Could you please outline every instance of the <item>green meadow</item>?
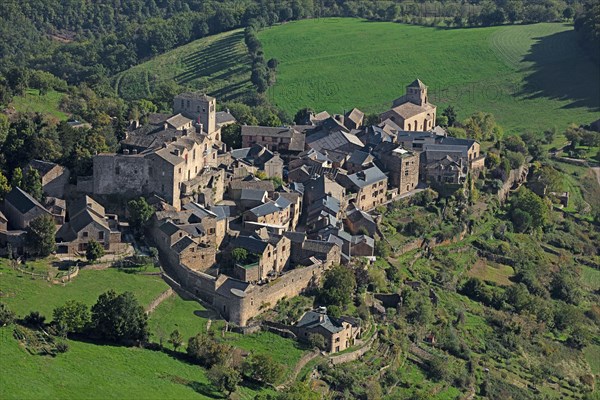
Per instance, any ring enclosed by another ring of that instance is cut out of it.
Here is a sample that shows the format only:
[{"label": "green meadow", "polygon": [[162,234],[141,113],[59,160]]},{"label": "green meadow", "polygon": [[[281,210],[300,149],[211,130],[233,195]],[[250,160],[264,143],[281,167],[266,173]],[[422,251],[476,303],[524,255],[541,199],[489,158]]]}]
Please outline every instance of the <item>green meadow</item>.
[{"label": "green meadow", "polygon": [[461,119],[476,111],[491,112],[507,132],[540,131],[554,126],[561,130],[571,123],[588,123],[600,117],[600,72],[598,66],[589,61],[578,46],[572,26],[558,23],[466,29],[445,29],[342,18],[297,21],[262,30],[259,34],[267,59],[274,57],[279,61],[276,84],[268,92],[271,102],[292,113],[304,107],[341,113],[355,107],[367,112],[381,112],[390,107],[392,100],[404,94],[406,85],[418,78],[428,85],[430,101],[440,109],[453,104]]},{"label": "green meadow", "polygon": [[252,90],[252,86],[250,82],[250,60],[244,41],[243,30],[239,29],[200,39],[156,57],[146,62],[133,67],[117,75],[113,80],[113,85],[117,93],[126,100],[151,97],[162,84],[170,84],[174,82],[183,87],[202,91],[217,97],[220,101],[229,100],[240,100]]},{"label": "green meadow", "polygon": [[45,95],[40,95],[38,89],[27,89],[23,95],[14,97],[11,106],[15,108],[16,111],[26,113],[26,112],[50,114],[60,120],[67,120],[67,114],[60,109],[60,103],[64,95],[65,94],[52,90],[48,91]]}]

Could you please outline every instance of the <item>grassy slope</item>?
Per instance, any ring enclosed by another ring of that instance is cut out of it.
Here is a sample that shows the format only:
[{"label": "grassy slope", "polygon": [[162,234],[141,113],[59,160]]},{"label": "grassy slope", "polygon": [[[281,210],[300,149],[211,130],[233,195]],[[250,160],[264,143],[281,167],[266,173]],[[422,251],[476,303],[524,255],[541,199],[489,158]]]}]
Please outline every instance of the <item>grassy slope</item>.
[{"label": "grassy slope", "polygon": [[116,91],[125,99],[137,99],[150,96],[154,91],[158,83],[174,81],[187,88],[201,90],[216,97],[221,101],[243,97],[252,87],[250,80],[250,62],[246,47],[244,43],[242,30],[235,30],[198,40],[173,50],[134,67],[117,75],[113,80]]},{"label": "grassy slope", "polygon": [[183,299],[176,295],[160,304],[150,316],[149,321],[150,330],[153,334],[152,340],[157,341],[161,334],[166,338],[175,329],[179,330],[186,340],[199,332],[206,332],[207,320],[211,319],[210,329],[215,335],[231,345],[256,354],[267,354],[291,371],[302,356],[305,350],[294,341],[286,339],[272,333],[265,332],[249,335],[244,335],[233,333],[227,333],[223,339],[222,332],[225,322],[220,319],[215,319],[214,313],[209,311],[197,302]]},{"label": "grassy slope", "polygon": [[561,129],[571,122],[590,122],[599,117],[598,68],[584,59],[576,44],[572,27],[560,24],[547,24],[451,30],[387,23],[375,23],[354,19],[321,19],[294,22],[263,30],[259,35],[267,58],[275,57],[280,61],[276,85],[268,92],[272,102],[292,113],[303,107],[340,113],[355,106],[366,112],[380,112],[388,108],[392,100],[405,92],[405,85],[418,77],[430,86],[430,100],[441,108],[453,103],[461,118],[477,110],[492,112],[507,130],[516,131],[524,129],[539,130],[554,126]]},{"label": "grassy slope", "polygon": [[53,285],[42,279],[32,279],[27,275],[19,273],[9,268],[5,259],[0,259],[0,301],[4,302],[19,315],[24,315],[33,310],[39,311],[51,321],[52,310],[56,307],[64,304],[67,300],[74,299],[81,301],[91,306],[95,303],[99,295],[107,290],[112,289],[118,293],[126,291],[132,291],[143,305],[147,305],[169,286],[158,276],[154,276],[130,274],[113,269],[101,270],[82,270],[72,282],[65,285]]},{"label": "grassy slope", "polygon": [[51,90],[46,94],[40,97],[38,89],[27,89],[26,93],[22,96],[15,96],[11,104],[18,112],[35,112],[49,114],[61,120],[66,120],[68,115],[59,109],[60,102],[63,96],[62,93]]}]

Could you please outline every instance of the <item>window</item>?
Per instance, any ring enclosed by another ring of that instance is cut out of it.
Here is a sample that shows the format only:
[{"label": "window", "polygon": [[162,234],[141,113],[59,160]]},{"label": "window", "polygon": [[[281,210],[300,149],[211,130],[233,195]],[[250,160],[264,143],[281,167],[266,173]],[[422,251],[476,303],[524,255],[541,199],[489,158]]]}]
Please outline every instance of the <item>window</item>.
[{"label": "window", "polygon": [[191,101],[187,100],[187,108],[191,107],[190,106],[190,102]]},{"label": "window", "polygon": [[182,171],[181,167],[180,169],[179,167],[178,172],[181,173]]},{"label": "window", "polygon": [[208,232],[208,233],[212,235],[213,234],[215,234],[215,230],[214,228],[210,228]]},{"label": "window", "polygon": [[105,232],[101,231],[99,232],[98,233],[98,239],[100,240],[104,240],[104,233]]},{"label": "window", "polygon": [[115,174],[118,175],[120,174],[120,167],[118,166],[116,167],[115,168]]},{"label": "window", "polygon": [[83,234],[83,238],[87,238],[89,234],[87,231],[84,231]]}]

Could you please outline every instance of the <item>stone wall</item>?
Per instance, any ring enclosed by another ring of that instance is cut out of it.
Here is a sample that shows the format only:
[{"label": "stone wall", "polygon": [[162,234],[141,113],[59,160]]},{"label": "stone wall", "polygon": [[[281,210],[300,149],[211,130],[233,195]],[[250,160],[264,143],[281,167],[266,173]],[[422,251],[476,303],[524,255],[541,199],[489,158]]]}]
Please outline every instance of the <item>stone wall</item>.
[{"label": "stone wall", "polygon": [[345,354],[335,355],[330,357],[330,362],[335,365],[352,361],[356,360],[362,356],[371,349],[373,344],[377,338],[377,332],[375,332],[371,338],[367,342],[367,343],[360,348],[354,351]]},{"label": "stone wall", "polygon": [[498,198],[501,202],[505,202],[508,198],[510,191],[515,185],[519,185],[526,181],[528,172],[528,165],[524,165],[517,169],[511,170],[507,179],[499,190],[497,194]]},{"label": "stone wall", "polygon": [[137,194],[141,191],[145,191],[148,175],[148,165],[147,161],[143,156],[139,155],[103,154],[99,154],[94,157],[93,164],[93,192],[97,194],[108,194],[117,193],[126,194],[128,193]]}]

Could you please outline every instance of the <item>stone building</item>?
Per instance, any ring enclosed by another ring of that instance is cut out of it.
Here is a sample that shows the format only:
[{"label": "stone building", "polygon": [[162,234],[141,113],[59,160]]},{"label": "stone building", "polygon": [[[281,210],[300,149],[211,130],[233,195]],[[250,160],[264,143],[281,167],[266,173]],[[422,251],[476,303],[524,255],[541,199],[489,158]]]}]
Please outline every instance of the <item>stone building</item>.
[{"label": "stone building", "polygon": [[260,145],[256,144],[251,147],[231,150],[231,156],[234,161],[233,169],[234,174],[234,178],[238,177],[242,178],[250,174],[255,174],[259,171],[263,172],[268,177],[275,177],[282,178],[284,163],[278,153],[274,153]]},{"label": "stone building", "polygon": [[175,96],[173,102],[173,110],[175,114],[179,113],[188,118],[196,122],[202,126],[204,131],[210,136],[213,141],[218,142],[221,140],[220,133],[220,127],[217,126],[216,119],[216,98],[200,93],[193,92],[191,93],[185,93]]},{"label": "stone building", "polygon": [[436,119],[436,106],[428,102],[428,88],[418,78],[406,87],[406,94],[394,101],[390,110],[380,115],[380,120],[384,121],[388,119],[393,122],[403,130],[408,131],[427,131],[434,128]]},{"label": "stone building", "polygon": [[241,127],[242,143],[242,147],[250,147],[255,144],[259,144],[272,151],[286,154],[293,153],[297,154],[304,151],[305,143],[305,134],[292,127],[276,127],[248,126],[245,125]]},{"label": "stone building", "polygon": [[268,281],[276,278],[283,270],[289,266],[291,246],[290,240],[284,236],[274,235],[269,235],[267,239],[253,236],[238,236],[231,241],[229,248],[232,250],[238,248],[244,249],[248,252],[248,256],[247,260],[235,262],[234,267],[234,276],[242,281],[256,283]]},{"label": "stone building", "polygon": [[292,209],[292,202],[284,197],[280,196],[274,201],[272,200],[246,211],[243,216],[244,225],[248,229],[254,229],[262,227],[260,226],[271,227],[287,230],[290,229],[295,229],[295,226],[291,226],[291,222],[298,219],[294,215]]},{"label": "stone building", "polygon": [[383,203],[387,200],[387,188],[388,178],[376,165],[365,170],[349,175],[338,174],[337,181],[349,192],[355,194],[354,201],[355,206],[363,210],[368,211]]},{"label": "stone building", "polygon": [[356,322],[352,323],[349,319],[343,318],[334,318],[327,315],[325,310],[321,309],[316,311],[307,311],[292,328],[298,339],[307,342],[312,334],[319,334],[323,336],[325,340],[325,351],[332,353],[340,352],[352,346],[360,334],[360,328]]},{"label": "stone building", "polygon": [[57,248],[57,252],[63,254],[74,254],[85,252],[90,241],[92,240],[101,244],[107,252],[116,252],[124,249],[124,245],[121,241],[121,233],[118,228],[118,219],[116,215],[106,213],[104,207],[88,196],[84,196],[68,204],[68,222],[61,226],[56,234]]},{"label": "stone building", "polygon": [[383,167],[389,174],[389,184],[394,187],[398,188],[400,195],[412,191],[418,186],[419,178],[420,154],[405,149],[396,144],[388,142],[384,142],[375,147],[373,152]]},{"label": "stone building", "polygon": [[465,184],[468,170],[467,166],[463,164],[463,159],[459,157],[458,161],[454,160],[451,156],[447,156],[439,160],[429,163],[426,167],[426,181],[433,184]]},{"label": "stone building", "polygon": [[70,173],[68,169],[55,163],[38,160],[32,160],[25,169],[24,173],[26,174],[29,169],[32,168],[36,169],[40,174],[43,192],[48,196],[59,198],[64,198],[65,186],[69,183]]},{"label": "stone building", "polygon": [[18,230],[23,230],[27,228],[31,221],[43,215],[47,215],[52,217],[52,214],[42,205],[30,195],[18,187],[14,187],[5,197],[4,202],[4,212],[11,228]]}]

